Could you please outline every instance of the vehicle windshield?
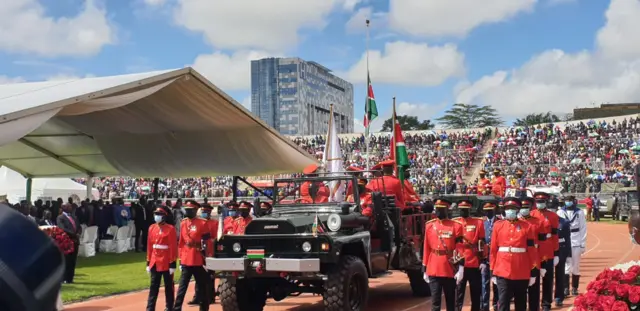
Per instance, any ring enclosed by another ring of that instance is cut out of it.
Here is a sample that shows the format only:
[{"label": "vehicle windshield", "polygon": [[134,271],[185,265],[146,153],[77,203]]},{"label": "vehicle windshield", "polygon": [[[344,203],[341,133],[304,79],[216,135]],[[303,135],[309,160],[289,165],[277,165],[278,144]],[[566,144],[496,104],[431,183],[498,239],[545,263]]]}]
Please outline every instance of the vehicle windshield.
[{"label": "vehicle windshield", "polygon": [[633,191],[631,192],[627,192],[627,203],[632,206],[637,206],[638,204],[638,199],[637,192]]},{"label": "vehicle windshield", "polygon": [[358,183],[354,176],[347,175],[333,176],[324,176],[323,175],[306,177],[285,179],[276,179],[274,182],[274,207],[312,205],[336,205],[342,202],[358,203],[358,200],[354,200],[354,197],[358,197],[358,187],[353,185]]}]

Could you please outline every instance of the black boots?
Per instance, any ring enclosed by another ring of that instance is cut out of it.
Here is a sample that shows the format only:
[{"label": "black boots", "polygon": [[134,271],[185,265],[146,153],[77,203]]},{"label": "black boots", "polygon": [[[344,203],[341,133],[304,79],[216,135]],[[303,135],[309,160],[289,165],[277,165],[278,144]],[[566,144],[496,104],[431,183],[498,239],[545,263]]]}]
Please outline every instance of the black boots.
[{"label": "black boots", "polygon": [[575,296],[579,295],[578,294],[578,289],[579,285],[580,275],[572,275],[572,284],[571,284],[572,289],[571,294]]},{"label": "black boots", "polygon": [[569,292],[570,284],[570,277],[568,274],[564,274],[564,296],[567,297],[570,295],[570,290]]}]

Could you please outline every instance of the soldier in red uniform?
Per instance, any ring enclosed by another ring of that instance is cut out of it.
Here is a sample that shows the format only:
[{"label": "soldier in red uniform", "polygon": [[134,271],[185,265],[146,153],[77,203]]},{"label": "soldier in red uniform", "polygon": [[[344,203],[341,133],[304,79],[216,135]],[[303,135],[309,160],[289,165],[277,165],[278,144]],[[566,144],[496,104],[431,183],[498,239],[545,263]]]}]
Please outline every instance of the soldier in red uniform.
[{"label": "soldier in red uniform", "polygon": [[[317,181],[307,181],[302,183],[300,187],[300,201],[303,203],[324,203],[328,202],[330,191],[328,187],[321,182]],[[303,174],[308,177],[317,177],[318,166],[314,164],[307,166],[303,171]],[[314,190],[315,187],[315,198],[311,195]]]},{"label": "soldier in red uniform", "polygon": [[178,254],[177,234],[174,226],[166,223],[167,213],[163,208],[157,208],[154,212],[154,217],[155,223],[149,227],[147,242],[147,265],[146,270],[151,276],[151,281],[147,305],[147,311],[155,311],[159,290],[161,278],[164,282],[165,288],[165,296],[166,310],[172,310],[174,303],[174,296],[173,275],[175,271]]},{"label": "soldier in red uniform", "polygon": [[[359,200],[362,210],[362,215],[366,216],[373,220],[372,198],[371,193],[366,187],[367,183],[366,179],[362,178],[358,180],[358,187],[357,187],[359,195]],[[347,202],[355,203],[354,197],[351,193],[347,198]]]},{"label": "soldier in red uniform", "polygon": [[492,184],[492,193],[497,196],[502,197],[504,197],[507,185],[506,180],[502,175],[502,173],[500,169],[495,169],[494,172],[494,178]]},{"label": "soldier in red uniform", "polygon": [[271,203],[267,202],[261,202],[260,205],[260,215],[262,216],[266,216],[271,215],[273,207],[272,207]]},{"label": "soldier in red uniform", "polygon": [[404,196],[402,188],[403,186],[398,178],[394,177],[393,174],[395,162],[392,160],[387,160],[378,164],[382,167],[383,177],[374,178],[371,182],[368,183],[367,187],[370,191],[375,192],[381,192],[387,196],[395,196],[395,203],[396,207],[402,210],[406,208]]},{"label": "soldier in red uniform", "polygon": [[200,206],[196,201],[188,200],[184,206],[186,218],[182,220],[180,227],[179,254],[182,274],[180,279],[178,291],[175,303],[174,311],[181,311],[184,299],[192,275],[196,281],[196,287],[199,287],[198,291],[202,293],[199,303],[199,311],[208,311],[210,298],[208,288],[210,281],[207,273],[204,267],[205,262],[204,257],[208,241],[211,237],[210,230],[205,220],[197,217],[197,210]]},{"label": "soldier in red uniform", "polygon": [[403,193],[405,201],[406,204],[410,203],[414,205],[414,206],[420,204],[420,198],[418,194],[416,193],[412,183],[409,180],[410,176],[410,172],[407,168],[404,173],[405,180],[404,181],[403,189]]},{"label": "soldier in red uniform", "polygon": [[250,214],[250,211],[253,206],[250,202],[242,201],[240,203],[239,210],[240,216],[236,220],[234,229],[233,234],[238,235],[243,235],[247,226],[253,219]]},{"label": "soldier in red uniform", "polygon": [[[218,228],[219,224],[217,219],[211,217],[212,207],[209,205],[203,205],[200,209],[200,218],[204,219],[209,230],[211,237],[207,242],[206,253],[206,257],[213,257],[214,253],[214,242],[217,237]],[[210,304],[215,302],[215,271],[208,271],[211,281],[208,287],[210,300]],[[198,287],[196,287],[193,300],[188,304],[199,304],[200,298],[200,293]]]},{"label": "soldier in red uniform", "polygon": [[490,185],[491,183],[489,179],[487,178],[486,177],[486,172],[485,170],[481,170],[479,173],[479,180],[476,188],[477,190],[477,194],[479,195],[483,195],[487,194],[485,192],[487,185]]},{"label": "soldier in red uniform", "polygon": [[436,217],[425,224],[425,231],[423,261],[423,266],[426,267],[425,276],[425,281],[430,284],[432,303],[432,310],[437,311],[441,310],[441,300],[442,292],[444,292],[446,304],[446,311],[455,311],[455,297],[456,283],[461,282],[464,276],[464,257],[459,257],[462,245],[463,235],[463,226],[458,222],[448,218],[448,211],[451,206],[451,202],[444,199],[438,199],[435,203]]},{"label": "soldier in red uniform", "polygon": [[[350,166],[346,169],[348,173],[354,175],[358,180],[362,175],[363,170],[360,168],[354,166]],[[348,182],[347,190],[346,194],[349,195],[351,195],[353,191],[353,186],[351,181]]]},{"label": "soldier in red uniform", "polygon": [[462,254],[464,258],[464,277],[460,283],[458,283],[456,291],[456,309],[461,311],[463,306],[467,282],[469,283],[471,300],[471,311],[480,311],[480,307],[482,288],[482,280],[481,269],[486,270],[486,264],[482,261],[485,259],[484,252],[484,246],[486,242],[485,233],[484,222],[482,218],[469,216],[473,203],[467,200],[463,200],[458,203],[458,208],[462,216],[452,219],[462,224],[463,228],[463,233]]},{"label": "soldier in red uniform", "polygon": [[542,307],[543,311],[550,311],[553,297],[554,275],[555,266],[559,264],[559,247],[558,230],[560,222],[559,217],[556,213],[546,209],[550,203],[551,197],[548,193],[540,192],[534,193],[535,207],[531,212],[531,216],[537,218],[543,225],[546,235],[546,239],[540,242],[539,251],[541,258],[541,269],[547,270],[545,274],[541,274],[542,278]]},{"label": "soldier in red uniform", "polygon": [[540,305],[540,276],[546,273],[546,269],[540,269],[541,255],[540,246],[546,239],[547,229],[545,229],[543,223],[541,223],[539,219],[531,216],[531,210],[535,205],[534,199],[529,197],[525,197],[521,199],[520,219],[528,223],[529,223],[534,232],[534,244],[537,249],[538,259],[538,268],[534,270],[534,283],[529,285],[528,292],[528,310],[533,311],[539,311]]},{"label": "soldier in red uniform", "polygon": [[225,218],[223,222],[223,234],[231,234],[235,231],[236,223],[237,218],[239,217],[238,212],[238,207],[239,207],[238,203],[234,201],[231,201],[227,203],[228,213],[228,217]]},{"label": "soldier in red uniform", "polygon": [[509,197],[504,199],[505,220],[495,222],[492,234],[489,257],[492,277],[492,283],[497,284],[499,298],[498,311],[510,311],[510,301],[515,298],[515,310],[522,311],[527,310],[527,288],[535,282],[535,275],[539,262],[539,258],[535,244],[535,231],[528,222],[518,218],[518,209],[522,206],[519,198]]}]

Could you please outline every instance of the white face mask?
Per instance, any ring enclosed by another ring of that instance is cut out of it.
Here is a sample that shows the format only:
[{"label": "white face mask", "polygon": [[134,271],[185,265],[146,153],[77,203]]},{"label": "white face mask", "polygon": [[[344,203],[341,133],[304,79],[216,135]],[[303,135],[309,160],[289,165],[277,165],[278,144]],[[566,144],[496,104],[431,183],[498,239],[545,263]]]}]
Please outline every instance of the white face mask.
[{"label": "white face mask", "polygon": [[163,216],[159,215],[154,215],[154,221],[157,223],[161,223],[163,220]]},{"label": "white face mask", "polygon": [[513,220],[517,218],[517,211],[515,210],[505,210],[505,218],[508,220]]},{"label": "white face mask", "polygon": [[520,209],[520,215],[525,216],[525,217],[530,215],[530,209],[528,208],[524,208]]},{"label": "white face mask", "polygon": [[539,209],[546,209],[546,203],[536,203],[536,207]]}]

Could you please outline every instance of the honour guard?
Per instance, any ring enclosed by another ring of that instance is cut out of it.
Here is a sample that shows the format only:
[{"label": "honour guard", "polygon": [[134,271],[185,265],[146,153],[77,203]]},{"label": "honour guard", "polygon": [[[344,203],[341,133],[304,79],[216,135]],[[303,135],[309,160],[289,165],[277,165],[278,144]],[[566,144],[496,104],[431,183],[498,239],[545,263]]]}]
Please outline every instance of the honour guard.
[{"label": "honour guard", "polygon": [[[300,187],[300,196],[301,202],[306,203],[323,203],[328,202],[329,197],[330,193],[329,188],[321,182],[317,181],[304,181]],[[317,177],[318,166],[314,164],[307,166],[303,171],[303,174],[307,177]],[[314,186],[318,189],[313,190]],[[315,191],[314,195],[311,194]]]},{"label": "honour guard", "polygon": [[524,175],[524,171],[521,169],[517,169],[515,176],[516,176],[516,197],[522,198],[527,196],[527,181]]},{"label": "honour guard", "polygon": [[500,169],[496,168],[494,171],[494,178],[492,184],[491,183],[492,189],[492,193],[497,196],[502,197],[504,197],[506,189],[506,180],[502,175],[502,173]]},{"label": "honour guard", "polygon": [[[206,257],[213,257],[214,253],[214,241],[216,240],[218,229],[219,224],[217,219],[211,217],[212,207],[209,205],[203,205],[200,210],[200,218],[204,219],[209,230],[211,237],[207,242],[206,253]],[[211,281],[208,287],[210,300],[210,304],[213,304],[215,301],[215,271],[208,271]],[[197,286],[196,288],[193,300],[188,304],[199,304],[200,299],[202,299]]]},{"label": "honour guard", "polygon": [[240,216],[236,220],[234,229],[233,234],[238,235],[243,235],[247,226],[253,219],[250,215],[250,211],[253,206],[250,202],[242,201],[240,203],[239,210]]},{"label": "honour guard", "polygon": [[374,179],[368,183],[367,188],[373,192],[381,192],[387,196],[395,196],[395,201],[396,207],[402,210],[406,209],[404,195],[402,189],[402,185],[399,179],[393,176],[395,161],[391,160],[381,162],[378,164],[382,169],[383,176],[378,178]]},{"label": "honour guard", "polygon": [[208,287],[210,283],[209,277],[204,267],[205,262],[204,259],[206,252],[207,243],[211,236],[209,228],[204,220],[197,217],[197,210],[200,206],[196,201],[188,200],[184,206],[186,218],[182,220],[181,224],[180,237],[178,245],[181,268],[182,273],[179,284],[178,292],[176,297],[174,311],[181,311],[184,299],[191,277],[195,278],[196,287],[199,287],[198,292],[202,294],[199,303],[199,311],[208,311],[210,298]]},{"label": "honour guard", "polygon": [[486,177],[486,172],[485,170],[481,170],[479,173],[479,180],[477,186],[477,194],[480,195],[485,195],[486,186],[491,184],[490,180],[487,178]]},{"label": "honour guard", "polygon": [[522,220],[530,224],[530,228],[534,231],[534,243],[537,250],[538,258],[537,267],[534,271],[534,283],[529,285],[528,292],[528,310],[533,311],[538,311],[540,307],[540,277],[545,275],[547,271],[543,268],[540,268],[541,257],[540,250],[540,245],[546,241],[546,236],[547,232],[540,220],[532,216],[531,215],[531,210],[535,204],[534,198],[525,197],[521,199],[520,216]]},{"label": "honour guard", "polygon": [[565,207],[557,212],[558,216],[568,221],[570,225],[570,231],[571,239],[570,243],[572,248],[571,259],[566,265],[565,270],[567,284],[564,286],[569,287],[568,280],[570,274],[571,276],[571,295],[578,295],[578,289],[580,278],[580,267],[581,257],[585,251],[587,231],[586,220],[585,214],[581,209],[577,207],[576,201],[574,196],[567,196],[565,199]]},{"label": "honour guard", "polygon": [[239,207],[238,203],[234,201],[231,201],[227,203],[228,213],[228,217],[225,218],[223,222],[223,234],[233,234],[235,230],[236,225],[236,221],[239,215],[238,214],[238,207]]},{"label": "honour guard", "polygon": [[[565,289],[568,295],[568,281],[565,274],[565,263],[571,260],[570,223],[565,219],[559,217],[558,238],[558,253],[559,259],[558,263],[555,267],[555,294],[554,292],[555,304],[558,307],[562,307],[565,296]],[[553,198],[548,208],[549,212],[553,213],[557,213],[558,207],[561,206],[560,203],[564,204],[564,201],[560,202],[557,198]],[[565,286],[565,280],[567,285],[566,288]]]},{"label": "honour guard", "polygon": [[511,299],[515,300],[515,310],[522,311],[527,309],[527,288],[535,282],[535,275],[539,265],[539,258],[535,244],[535,231],[528,222],[518,218],[518,210],[521,205],[520,199],[513,197],[504,198],[505,219],[495,223],[492,233],[489,258],[492,271],[492,283],[497,284],[499,297],[498,311],[509,311]]},{"label": "honour guard", "polygon": [[489,258],[490,250],[488,246],[491,244],[491,238],[493,229],[495,222],[499,220],[495,214],[496,204],[489,202],[484,204],[483,211],[485,215],[484,220],[485,237],[487,245],[486,257],[481,261],[487,266],[483,269],[480,269],[482,276],[482,285],[481,308],[482,311],[490,311],[490,292],[493,291],[493,296],[491,302],[494,310],[497,310],[498,296],[497,286],[491,283],[491,276],[490,272],[491,268],[489,265]]},{"label": "honour guard", "polygon": [[554,272],[555,268],[559,262],[558,243],[558,236],[559,218],[555,212],[551,212],[547,208],[550,203],[551,198],[548,193],[541,192],[537,192],[533,194],[535,201],[535,208],[531,211],[531,215],[539,220],[543,229],[545,235],[545,239],[540,241],[538,252],[541,258],[541,271],[546,270],[546,274],[542,275],[542,307],[543,311],[550,311],[553,297],[553,286]]},{"label": "honour guard", "polygon": [[155,311],[161,279],[164,283],[166,310],[172,310],[174,303],[174,290],[173,277],[176,267],[176,263],[178,256],[177,234],[174,226],[166,223],[167,213],[165,209],[161,208],[157,208],[154,212],[154,217],[155,223],[149,227],[147,242],[147,265],[146,270],[151,276],[151,281],[147,305],[147,311]]},{"label": "honour guard", "polygon": [[452,203],[444,199],[438,199],[435,203],[436,215],[438,217],[426,223],[425,231],[423,261],[423,265],[426,269],[424,279],[430,286],[432,296],[432,310],[441,311],[441,296],[444,291],[446,306],[446,311],[455,311],[455,295],[456,283],[461,282],[464,276],[464,257],[460,256],[461,245],[463,238],[463,230],[462,225],[458,222],[448,218],[448,213]]},{"label": "honour guard", "polygon": [[[358,179],[360,179],[363,173],[363,171],[361,168],[354,166],[348,166],[346,170],[348,173],[354,176]],[[351,195],[353,191],[353,186],[351,181],[348,182],[347,191],[347,195]]]},{"label": "honour guard", "polygon": [[456,310],[462,311],[466,289],[466,283],[469,282],[471,301],[471,311],[480,311],[480,306],[482,287],[482,276],[481,271],[487,271],[487,265],[485,262],[485,247],[486,243],[484,222],[482,218],[471,217],[470,212],[473,205],[471,201],[463,200],[458,203],[458,208],[460,212],[461,216],[453,219],[462,225],[463,229],[462,255],[464,258],[464,276],[461,281],[457,284],[456,295]]},{"label": "honour guard", "polygon": [[261,202],[260,205],[260,212],[261,216],[267,216],[271,215],[273,207],[272,207],[271,203],[267,202]]}]

